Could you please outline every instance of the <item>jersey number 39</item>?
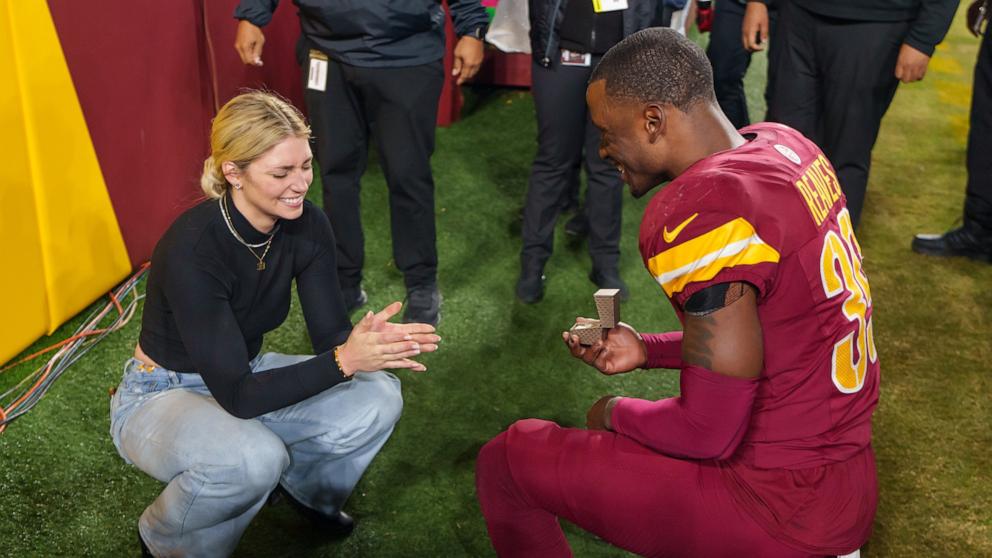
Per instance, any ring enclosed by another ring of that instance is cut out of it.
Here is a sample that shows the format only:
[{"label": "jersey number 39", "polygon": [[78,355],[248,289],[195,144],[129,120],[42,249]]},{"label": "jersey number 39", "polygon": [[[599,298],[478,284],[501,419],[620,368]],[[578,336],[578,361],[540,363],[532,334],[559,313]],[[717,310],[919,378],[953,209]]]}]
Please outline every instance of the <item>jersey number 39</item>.
[{"label": "jersey number 39", "polygon": [[829,299],[839,296],[844,297],[841,309],[845,319],[857,325],[854,330],[834,345],[832,356],[832,379],[837,389],[844,393],[854,393],[860,390],[864,384],[868,362],[877,363],[877,352],[874,344],[871,318],[868,314],[872,304],[868,282],[862,266],[862,254],[854,233],[849,213],[846,208],[837,215],[839,231],[830,230],[826,233],[821,254],[821,279],[825,295]]}]

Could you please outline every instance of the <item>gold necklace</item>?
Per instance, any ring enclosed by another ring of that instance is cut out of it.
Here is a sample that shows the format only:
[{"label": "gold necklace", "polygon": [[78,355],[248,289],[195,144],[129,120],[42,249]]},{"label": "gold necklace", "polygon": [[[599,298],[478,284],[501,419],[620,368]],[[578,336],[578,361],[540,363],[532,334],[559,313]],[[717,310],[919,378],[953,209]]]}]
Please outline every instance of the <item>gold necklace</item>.
[{"label": "gold necklace", "polygon": [[[269,250],[276,231],[278,230],[278,224],[264,243],[254,244],[250,244],[243,239],[236,231],[230,217],[226,199],[226,193],[221,197],[219,205],[226,224],[229,230],[239,243],[245,246],[258,261],[256,268],[257,271],[263,271],[266,267],[264,260]],[[255,251],[255,248],[265,246],[265,249],[260,257]]]}]

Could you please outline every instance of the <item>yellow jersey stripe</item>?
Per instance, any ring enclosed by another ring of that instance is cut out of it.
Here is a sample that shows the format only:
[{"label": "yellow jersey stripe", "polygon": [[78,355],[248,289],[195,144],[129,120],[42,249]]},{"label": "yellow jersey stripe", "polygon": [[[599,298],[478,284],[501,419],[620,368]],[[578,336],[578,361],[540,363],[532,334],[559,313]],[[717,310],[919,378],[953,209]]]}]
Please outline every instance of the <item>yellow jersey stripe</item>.
[{"label": "yellow jersey stripe", "polygon": [[650,259],[648,263],[649,270],[668,295],[682,291],[688,283],[711,280],[723,269],[740,265],[750,265],[767,262],[776,263],[780,258],[779,253],[760,238],[752,225],[742,218],[737,218],[711,231],[662,252]]}]

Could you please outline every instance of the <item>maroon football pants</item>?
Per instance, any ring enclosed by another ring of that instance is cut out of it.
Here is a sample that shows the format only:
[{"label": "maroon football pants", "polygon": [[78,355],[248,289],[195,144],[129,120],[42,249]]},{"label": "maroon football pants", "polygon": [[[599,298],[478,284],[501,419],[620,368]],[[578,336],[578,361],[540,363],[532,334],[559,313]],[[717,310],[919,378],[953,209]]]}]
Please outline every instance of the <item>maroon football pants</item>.
[{"label": "maroon football pants", "polygon": [[501,557],[529,556],[547,558],[572,556],[557,518],[565,519],[615,545],[643,556],[715,557],[724,556],[798,557],[806,555],[776,541],[737,507],[713,462],[681,460],[661,455],[621,435],[610,432],[562,428],[552,422],[532,419],[519,421],[482,447],[477,462],[477,492],[493,546]]}]

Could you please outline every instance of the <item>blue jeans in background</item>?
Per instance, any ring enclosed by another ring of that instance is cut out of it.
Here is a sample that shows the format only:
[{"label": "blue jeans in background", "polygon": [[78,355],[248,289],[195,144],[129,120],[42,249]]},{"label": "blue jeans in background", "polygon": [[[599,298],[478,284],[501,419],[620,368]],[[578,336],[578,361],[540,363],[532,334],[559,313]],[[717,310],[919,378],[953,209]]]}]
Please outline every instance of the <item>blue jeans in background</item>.
[{"label": "blue jeans in background", "polygon": [[[244,531],[278,483],[300,502],[327,515],[339,511],[375,455],[388,439],[403,409],[399,379],[387,372],[358,373],[350,380],[294,405],[247,420],[236,418],[218,405],[197,373],[182,373],[145,365],[132,358],[126,365],[123,379],[111,403],[111,436],[122,458],[168,486],[140,517],[138,531],[155,556],[227,556],[233,552]],[[249,363],[253,372],[290,365],[312,357],[265,353]]]}]

